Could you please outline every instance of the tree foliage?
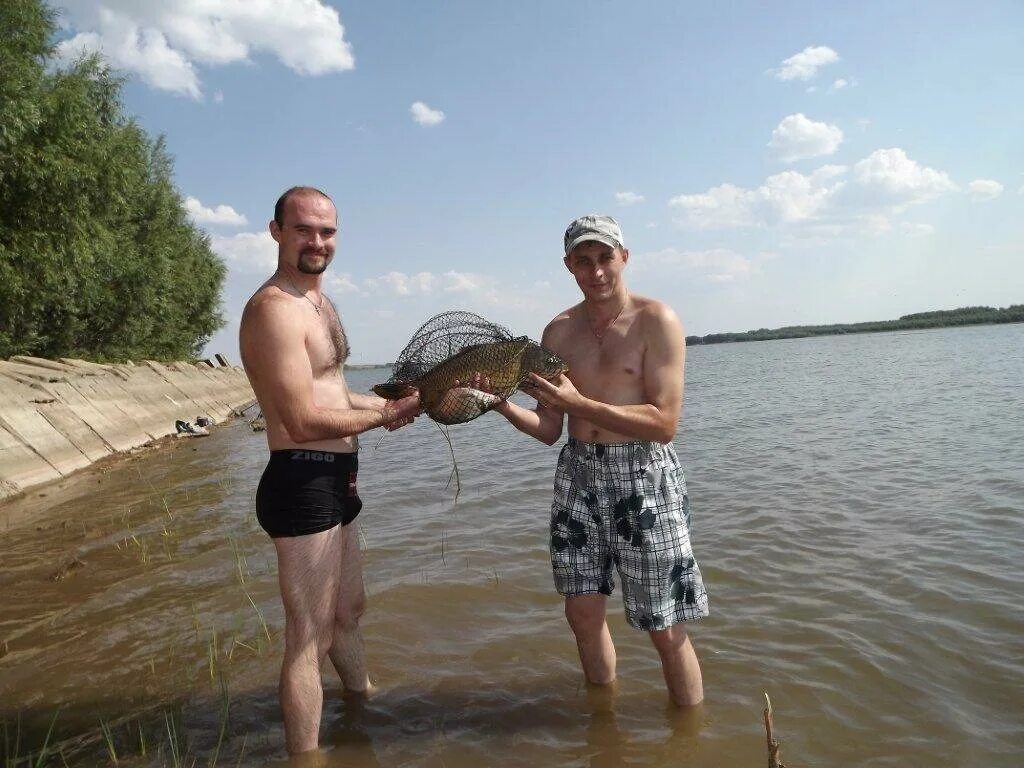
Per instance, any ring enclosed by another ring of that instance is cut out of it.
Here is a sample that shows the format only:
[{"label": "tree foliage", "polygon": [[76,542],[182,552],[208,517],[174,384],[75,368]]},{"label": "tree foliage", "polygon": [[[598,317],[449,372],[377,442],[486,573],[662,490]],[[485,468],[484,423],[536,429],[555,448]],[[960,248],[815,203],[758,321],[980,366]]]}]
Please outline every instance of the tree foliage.
[{"label": "tree foliage", "polygon": [[120,97],[122,82],[94,55],[62,68],[54,58],[55,15],[39,0],[3,0],[0,4],[0,358],[18,354],[110,360],[135,358],[178,359],[196,356],[221,322],[219,295],[226,268],[212,251],[207,237],[190,222],[172,178],[172,162],[161,139],[152,139],[124,112]]},{"label": "tree foliage", "polygon": [[847,334],[969,325],[1024,322],[1024,303],[1000,309],[982,306],[918,313],[902,316],[898,320],[811,326],[793,326],[774,329],[761,329],[738,333],[723,333],[686,337],[686,345],[723,343],[809,337],[814,336]]}]

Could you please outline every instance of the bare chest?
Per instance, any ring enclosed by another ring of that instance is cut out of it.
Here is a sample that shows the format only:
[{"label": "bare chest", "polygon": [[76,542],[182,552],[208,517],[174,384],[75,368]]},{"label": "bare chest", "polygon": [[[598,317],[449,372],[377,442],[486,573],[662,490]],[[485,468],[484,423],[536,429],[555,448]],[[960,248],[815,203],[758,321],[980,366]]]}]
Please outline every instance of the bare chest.
[{"label": "bare chest", "polygon": [[639,333],[634,330],[616,333],[612,331],[599,340],[588,331],[577,335],[562,355],[570,369],[569,376],[577,388],[584,394],[604,401],[621,403],[635,401],[638,395],[643,392],[643,366],[646,346]]},{"label": "bare chest", "polygon": [[316,318],[316,324],[307,338],[307,348],[312,369],[315,377],[334,374],[348,359],[350,351],[347,335],[337,312],[330,300],[324,302],[322,313]]}]

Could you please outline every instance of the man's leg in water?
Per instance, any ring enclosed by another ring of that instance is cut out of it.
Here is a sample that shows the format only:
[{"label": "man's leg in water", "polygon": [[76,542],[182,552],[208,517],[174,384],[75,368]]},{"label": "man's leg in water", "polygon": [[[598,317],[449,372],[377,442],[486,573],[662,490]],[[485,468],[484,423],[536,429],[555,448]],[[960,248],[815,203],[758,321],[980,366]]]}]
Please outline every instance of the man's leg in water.
[{"label": "man's leg in water", "polygon": [[565,597],[565,615],[575,636],[582,666],[587,681],[593,684],[604,685],[615,681],[616,653],[606,621],[606,610],[607,596],[599,592]]},{"label": "man's leg in water", "polygon": [[358,523],[354,521],[341,529],[341,572],[333,629],[333,635],[329,656],[346,690],[353,693],[369,693],[370,686],[365,659],[363,640],[359,626],[359,620],[365,609],[365,593],[362,572]]},{"label": "man's leg in water", "polygon": [[279,692],[285,727],[286,748],[292,754],[313,750],[318,747],[318,737],[323,698],[321,679],[321,664],[331,645],[341,573],[342,528],[337,526],[327,531],[305,536],[274,538],[278,556],[279,581],[285,612],[285,649],[281,672]]},{"label": "man's leg in water", "polygon": [[661,658],[664,677],[672,702],[678,706],[690,706],[698,704],[703,700],[702,674],[696,654],[683,623],[677,623],[667,629],[649,632],[651,639]]}]

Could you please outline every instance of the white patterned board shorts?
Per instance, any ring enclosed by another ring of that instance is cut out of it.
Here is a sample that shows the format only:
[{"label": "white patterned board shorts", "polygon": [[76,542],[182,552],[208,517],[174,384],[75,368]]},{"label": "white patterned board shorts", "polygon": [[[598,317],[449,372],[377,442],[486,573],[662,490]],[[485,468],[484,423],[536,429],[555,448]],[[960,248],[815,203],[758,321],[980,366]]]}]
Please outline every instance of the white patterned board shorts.
[{"label": "white patterned board shorts", "polygon": [[684,476],[673,446],[649,442],[634,442],[609,445],[585,443],[571,437],[560,453],[554,481],[550,549],[555,585],[561,596],[572,596],[591,593],[613,594],[615,569],[621,580],[626,619],[632,627],[647,631],[665,629],[680,621],[696,620],[708,615],[708,600],[701,573],[692,553],[689,532],[689,503]]}]

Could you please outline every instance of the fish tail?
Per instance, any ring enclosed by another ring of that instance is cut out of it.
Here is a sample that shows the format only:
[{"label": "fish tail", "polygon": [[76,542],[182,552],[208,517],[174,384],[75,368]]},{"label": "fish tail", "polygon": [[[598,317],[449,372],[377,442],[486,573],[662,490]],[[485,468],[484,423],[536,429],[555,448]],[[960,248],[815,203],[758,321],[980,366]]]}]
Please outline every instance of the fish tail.
[{"label": "fish tail", "polygon": [[372,391],[379,396],[388,400],[397,400],[414,394],[418,391],[417,388],[409,384],[397,383],[385,383],[374,386]]}]

